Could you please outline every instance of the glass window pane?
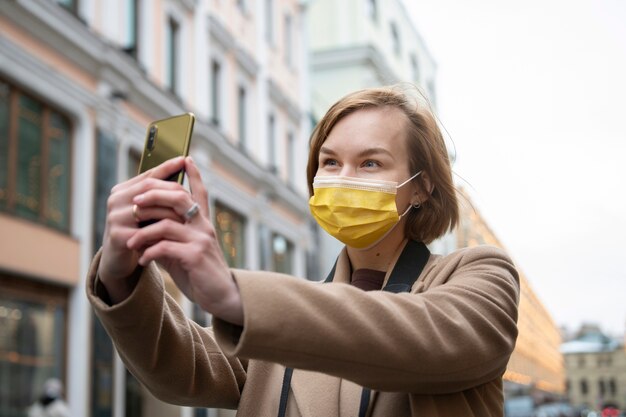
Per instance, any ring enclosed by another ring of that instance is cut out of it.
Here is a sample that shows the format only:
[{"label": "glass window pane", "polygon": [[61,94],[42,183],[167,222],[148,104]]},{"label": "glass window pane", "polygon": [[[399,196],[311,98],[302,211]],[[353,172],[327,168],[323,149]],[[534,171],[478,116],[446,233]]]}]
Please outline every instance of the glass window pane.
[{"label": "glass window pane", "polygon": [[221,68],[220,64],[216,60],[212,60],[211,69],[211,96],[212,118],[211,122],[218,127],[220,124],[220,117],[221,86]]},{"label": "glass window pane", "polygon": [[26,410],[38,397],[45,380],[51,377],[62,379],[64,369],[66,302],[66,298],[60,302],[43,298],[33,299],[27,294],[19,294],[7,292],[0,279],[0,416],[24,416]]},{"label": "glass window pane", "polygon": [[242,85],[238,89],[238,126],[239,140],[239,144],[242,148],[245,145],[247,132],[246,130],[247,118],[247,114],[246,107],[247,105],[246,90]]},{"label": "glass window pane", "polygon": [[10,90],[9,85],[0,81],[0,209],[4,209],[6,205],[7,195],[8,169],[9,137],[9,123],[10,117],[9,113],[10,105]]},{"label": "glass window pane", "polygon": [[55,112],[51,112],[49,131],[49,148],[47,170],[45,178],[46,184],[46,210],[45,217],[48,224],[54,227],[65,231],[69,230],[70,179],[70,169],[71,165],[70,156],[70,137],[71,133],[69,120]]},{"label": "glass window pane", "polygon": [[239,214],[221,204],[216,203],[216,226],[218,238],[225,256],[227,262],[230,267],[239,268],[245,267],[245,246],[244,242],[245,224],[245,218]]},{"label": "glass window pane", "polygon": [[[109,337],[99,320],[94,315],[93,322],[92,386],[91,409],[92,417],[108,417],[112,415],[113,391],[113,346]],[[103,236],[106,212],[106,203],[111,189],[117,182],[117,145],[115,139],[101,131],[97,131],[97,140],[96,191],[95,200],[94,249],[100,248]]]},{"label": "glass window pane", "polygon": [[141,417],[143,414],[143,400],[142,387],[139,381],[127,370],[126,371],[125,409],[125,417]]},{"label": "glass window pane", "polygon": [[17,174],[16,183],[16,211],[18,215],[33,220],[38,220],[40,203],[41,171],[41,156],[42,122],[43,105],[28,96],[19,96],[18,131]]},{"label": "glass window pane", "polygon": [[281,235],[275,233],[272,238],[272,255],[274,271],[289,274],[293,272],[292,257],[293,259],[293,244]]},{"label": "glass window pane", "polygon": [[95,212],[94,249],[97,250],[101,245],[104,232],[107,205],[107,200],[109,196],[111,188],[117,183],[117,144],[114,138],[102,131],[97,131],[97,154],[96,179]]},{"label": "glass window pane", "polygon": [[91,379],[92,393],[92,417],[111,417],[113,412],[112,406],[113,402],[113,348],[111,340],[97,317],[94,315],[92,320],[93,324],[93,338],[92,375]]}]

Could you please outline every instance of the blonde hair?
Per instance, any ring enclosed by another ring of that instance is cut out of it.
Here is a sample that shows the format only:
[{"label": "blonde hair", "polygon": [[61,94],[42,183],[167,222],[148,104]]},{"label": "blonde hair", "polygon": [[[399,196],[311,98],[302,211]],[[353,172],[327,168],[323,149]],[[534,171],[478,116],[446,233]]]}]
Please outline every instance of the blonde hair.
[{"label": "blonde hair", "polygon": [[[313,195],[313,180],[318,169],[320,149],[333,128],[343,117],[362,109],[377,108],[390,106],[399,109],[406,117],[408,122],[406,135],[410,173],[423,172],[423,174],[414,179],[425,193],[431,192],[429,198],[422,202],[420,208],[409,211],[405,225],[405,234],[407,238],[429,243],[455,227],[459,221],[459,209],[456,189],[453,183],[451,165],[443,136],[432,113],[426,104],[418,104],[418,101],[400,89],[392,87],[381,87],[361,90],[345,96],[332,106],[316,126],[311,136],[307,173],[309,195]],[[425,179],[429,180],[431,189],[429,190]]]}]

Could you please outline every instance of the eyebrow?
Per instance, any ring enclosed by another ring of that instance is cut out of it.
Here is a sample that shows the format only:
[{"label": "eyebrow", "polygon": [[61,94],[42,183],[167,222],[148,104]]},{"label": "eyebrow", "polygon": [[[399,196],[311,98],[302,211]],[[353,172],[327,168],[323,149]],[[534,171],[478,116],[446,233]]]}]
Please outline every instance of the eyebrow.
[{"label": "eyebrow", "polygon": [[[358,157],[365,157],[380,154],[385,154],[393,158],[393,154],[386,149],[381,147],[372,147],[374,148],[369,148],[362,151],[357,154]],[[320,147],[320,154],[336,155],[336,152],[329,148],[324,146]]]}]

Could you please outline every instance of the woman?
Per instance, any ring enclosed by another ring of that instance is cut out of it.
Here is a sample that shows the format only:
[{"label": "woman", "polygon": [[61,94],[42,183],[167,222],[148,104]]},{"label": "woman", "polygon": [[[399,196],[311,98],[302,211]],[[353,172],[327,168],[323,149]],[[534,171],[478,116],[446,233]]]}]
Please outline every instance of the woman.
[{"label": "woman", "polygon": [[[447,256],[430,255],[425,245],[457,224],[458,208],[446,147],[432,114],[392,87],[359,91],[343,98],[330,109],[312,134],[308,171],[311,211],[323,228],[346,244],[324,285],[273,273],[230,270],[223,259],[208,212],[207,193],[192,159],[173,159],[149,172],[112,188],[103,247],[94,259],[89,278],[88,296],[128,368],[160,399],[178,404],[238,409],[238,416],[501,416],[503,412],[502,376],[515,343],[519,284],[514,265],[502,251],[491,247],[466,248]],[[213,315],[213,329],[203,329],[185,317],[178,305],[165,293],[156,260],[170,275],[185,295]],[[182,168],[186,169],[192,194],[175,183],[159,180]],[[163,219],[140,230],[136,223],[145,219]]]}]

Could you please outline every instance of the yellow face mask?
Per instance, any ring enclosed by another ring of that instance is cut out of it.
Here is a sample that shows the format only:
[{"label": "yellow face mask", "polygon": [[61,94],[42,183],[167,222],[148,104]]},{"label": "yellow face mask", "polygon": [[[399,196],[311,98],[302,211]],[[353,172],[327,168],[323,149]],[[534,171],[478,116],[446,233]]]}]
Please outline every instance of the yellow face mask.
[{"label": "yellow face mask", "polygon": [[395,227],[403,216],[412,208],[411,204],[401,216],[397,210],[395,198],[398,189],[419,175],[421,171],[398,186],[397,182],[337,176],[318,176],[314,178],[313,186],[314,194],[309,201],[310,211],[320,226],[331,235],[350,247],[364,249],[374,245]]}]

